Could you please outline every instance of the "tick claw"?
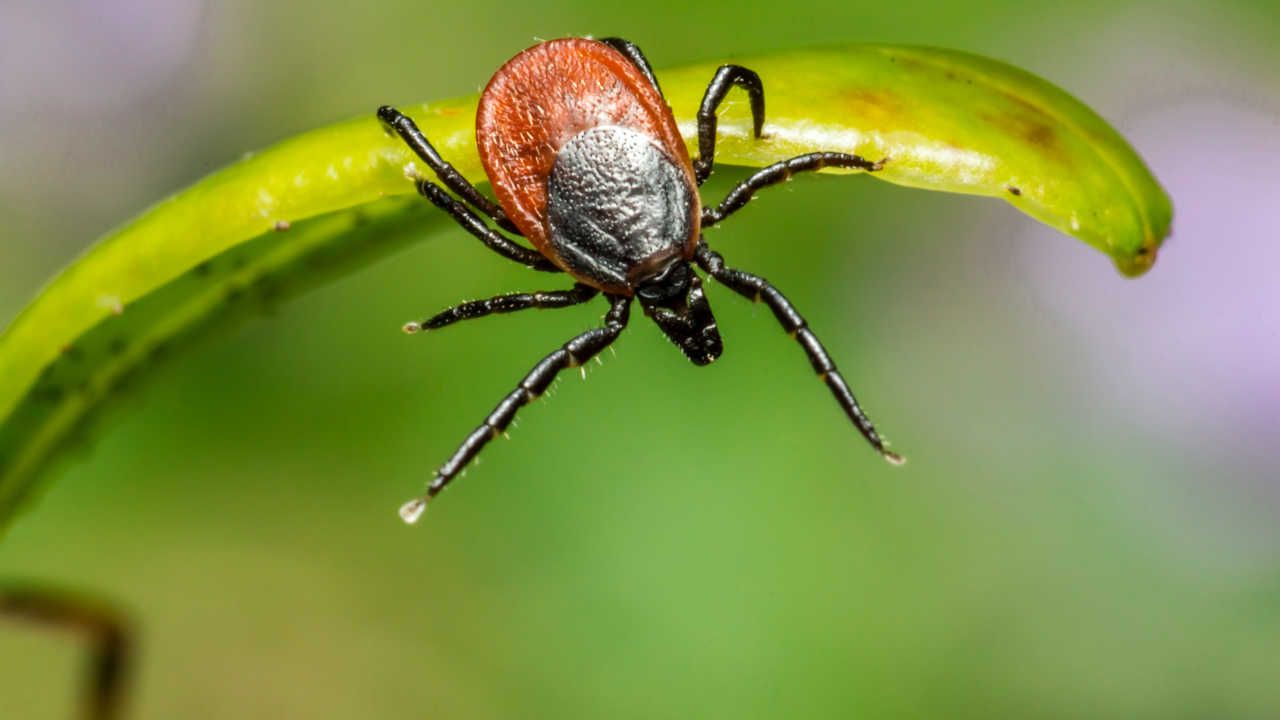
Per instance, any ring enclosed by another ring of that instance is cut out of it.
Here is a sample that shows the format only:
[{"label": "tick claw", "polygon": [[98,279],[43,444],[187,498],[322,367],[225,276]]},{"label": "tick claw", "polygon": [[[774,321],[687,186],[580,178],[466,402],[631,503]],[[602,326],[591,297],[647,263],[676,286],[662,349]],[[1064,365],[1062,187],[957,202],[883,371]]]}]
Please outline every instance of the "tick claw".
[{"label": "tick claw", "polygon": [[404,522],[411,525],[416,524],[426,510],[427,502],[425,498],[418,498],[405,503],[399,510],[399,515]]}]

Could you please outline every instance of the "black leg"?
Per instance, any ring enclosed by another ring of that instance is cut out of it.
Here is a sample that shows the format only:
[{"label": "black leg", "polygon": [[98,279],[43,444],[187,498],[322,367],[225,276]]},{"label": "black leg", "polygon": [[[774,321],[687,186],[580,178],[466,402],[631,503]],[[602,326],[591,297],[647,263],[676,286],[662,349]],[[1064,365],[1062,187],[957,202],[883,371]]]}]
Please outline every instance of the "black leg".
[{"label": "black leg", "polygon": [[715,225],[741,208],[759,191],[767,187],[786,181],[796,173],[814,171],[829,167],[859,169],[870,172],[881,170],[886,160],[871,162],[857,155],[832,152],[815,152],[781,161],[758,171],[734,187],[720,204],[713,208],[703,208],[702,227]]},{"label": "black leg", "polygon": [[532,269],[549,272],[560,272],[560,269],[539,253],[533,250],[520,245],[491,228],[461,202],[433,182],[420,178],[417,182],[417,190],[438,207],[453,217],[456,222],[491,249],[506,258],[525,265]]},{"label": "black leg", "polygon": [[649,63],[640,48],[633,43],[624,39],[615,37],[600,38],[599,41],[619,51],[631,61],[646,77],[661,96],[662,91]]},{"label": "black leg", "polygon": [[118,612],[97,601],[32,586],[0,588],[0,614],[8,614],[62,629],[72,629],[89,637],[93,645],[88,672],[89,680],[84,690],[83,717],[89,720],[114,720],[120,717],[129,670],[130,636],[128,624]]},{"label": "black leg", "polygon": [[502,295],[487,299],[465,302],[447,309],[422,322],[410,322],[403,327],[404,331],[411,334],[424,330],[435,330],[457,322],[486,316],[497,313],[509,313],[531,308],[546,309],[555,309],[573,306],[583,303],[593,298],[599,293],[597,289],[578,282],[572,289],[561,291],[543,291]]},{"label": "black leg", "polygon": [[415,523],[424,511],[428,502],[446,487],[451,480],[494,438],[506,430],[519,409],[544,393],[558,373],[564,369],[582,365],[611,344],[617,338],[628,322],[631,298],[623,296],[608,296],[612,306],[605,316],[604,327],[590,330],[575,337],[535,365],[516,388],[503,399],[479,427],[470,434],[445,464],[438,469],[424,495],[401,506],[400,515],[408,523]]},{"label": "black leg", "polygon": [[378,118],[393,131],[430,167],[445,186],[461,197],[482,213],[490,217],[501,227],[509,232],[519,234],[518,228],[505,216],[504,210],[484,195],[439,154],[416,125],[412,119],[392,106],[381,106],[377,112]]},{"label": "black leg", "polygon": [[697,115],[699,146],[699,156],[694,162],[695,178],[698,185],[702,185],[713,169],[717,126],[716,111],[730,89],[736,84],[748,92],[752,113],[754,134],[756,138],[761,137],[764,120],[765,107],[763,85],[757,73],[744,67],[735,65],[724,65],[719,68],[707,88]]},{"label": "black leg", "polygon": [[755,302],[765,301],[787,333],[799,342],[808,356],[815,371],[828,387],[849,418],[872,446],[889,462],[899,465],[905,461],[902,457],[886,448],[872,423],[863,412],[848,385],[821,343],[808,327],[804,319],[781,292],[765,279],[743,271],[727,268],[722,257],[701,242],[697,251],[697,262],[702,269],[724,285]]}]

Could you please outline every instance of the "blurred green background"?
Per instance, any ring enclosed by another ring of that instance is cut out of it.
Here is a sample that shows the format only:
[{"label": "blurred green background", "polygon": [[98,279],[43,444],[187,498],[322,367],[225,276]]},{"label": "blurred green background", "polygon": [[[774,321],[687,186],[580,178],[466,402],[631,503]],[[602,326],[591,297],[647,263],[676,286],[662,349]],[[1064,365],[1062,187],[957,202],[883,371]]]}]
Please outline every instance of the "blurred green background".
[{"label": "blurred green background", "polygon": [[[1135,144],[1175,198],[1175,234],[1149,277],[1125,281],[1103,256],[993,201],[911,191],[862,178],[805,178],[773,191],[707,238],[733,263],[772,278],[810,318],[876,422],[911,462],[894,470],[869,452],[767,311],[711,286],[727,352],[712,368],[694,368],[641,316],[585,383],[568,374],[551,400],[526,408],[511,442],[498,443],[411,529],[394,512],[537,358],[600,317],[605,305],[471,322],[430,337],[403,337],[399,325],[465,298],[555,286],[487,252],[460,230],[439,231],[407,251],[203,344],[168,366],[98,434],[92,451],[68,467],[0,543],[0,574],[96,591],[128,607],[142,630],[132,718],[889,717],[1280,718],[1280,243],[1280,7],[1271,2],[697,2],[262,3],[125,0],[0,5],[0,213],[0,323],[96,236],[245,151],[376,107],[475,92],[504,60],[537,39],[579,34],[627,36],[659,67],[770,50],[867,40],[942,45],[998,57],[1051,79],[1100,111]],[[71,637],[0,621],[0,718],[63,718],[73,709],[81,650]],[[722,168],[704,192],[716,198],[745,173]]]}]

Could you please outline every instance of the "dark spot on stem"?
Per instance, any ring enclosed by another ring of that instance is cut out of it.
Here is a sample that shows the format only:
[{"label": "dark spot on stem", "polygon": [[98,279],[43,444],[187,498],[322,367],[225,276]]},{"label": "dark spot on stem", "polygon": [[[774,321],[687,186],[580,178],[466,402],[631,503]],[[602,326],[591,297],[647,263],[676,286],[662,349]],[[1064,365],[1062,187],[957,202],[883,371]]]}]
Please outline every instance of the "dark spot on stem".
[{"label": "dark spot on stem", "polygon": [[841,94],[841,98],[848,107],[850,112],[860,117],[867,118],[873,122],[879,121],[890,122],[900,118],[907,113],[907,108],[900,96],[889,90],[864,88],[847,91]]},{"label": "dark spot on stem", "polygon": [[65,389],[57,385],[47,385],[35,389],[32,394],[34,400],[40,403],[52,405],[56,404],[62,400],[65,394]]},{"label": "dark spot on stem", "polygon": [[1058,134],[1052,124],[1052,120],[1033,106],[1023,103],[1026,108],[1031,108],[1028,112],[1012,112],[984,113],[979,116],[1000,133],[1018,138],[1049,155],[1053,155],[1062,158],[1063,152]]},{"label": "dark spot on stem", "polygon": [[152,346],[148,352],[148,361],[152,363],[157,363],[163,360],[169,353],[169,347],[167,343],[162,342]]},{"label": "dark spot on stem", "polygon": [[1012,185],[1008,185],[1007,189],[1009,193],[1015,196],[1021,196],[1022,192],[1020,188]]},{"label": "dark spot on stem", "polygon": [[1056,132],[1048,125],[1043,123],[1035,122],[1028,125],[1025,130],[1024,136],[1029,142],[1042,147],[1048,148],[1056,143],[1057,137]]},{"label": "dark spot on stem", "polygon": [[135,365],[127,368],[122,372],[112,381],[108,390],[109,393],[123,393],[133,386],[138,376],[138,369]]},{"label": "dark spot on stem", "polygon": [[252,284],[253,291],[264,305],[269,309],[274,306],[281,296],[281,291],[278,283],[275,278],[268,274],[263,274],[254,280]]},{"label": "dark spot on stem", "polygon": [[200,263],[193,268],[193,272],[200,277],[206,277],[212,273],[212,264],[208,260]]}]

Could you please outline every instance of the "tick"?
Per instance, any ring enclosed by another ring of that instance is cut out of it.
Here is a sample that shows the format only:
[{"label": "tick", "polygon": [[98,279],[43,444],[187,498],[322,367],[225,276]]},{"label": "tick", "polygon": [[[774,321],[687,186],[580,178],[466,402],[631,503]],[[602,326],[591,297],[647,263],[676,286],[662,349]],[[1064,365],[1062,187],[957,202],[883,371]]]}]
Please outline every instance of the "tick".
[{"label": "tick", "polygon": [[[423,495],[403,505],[399,513],[407,523],[417,522],[426,507],[492,439],[505,432],[519,409],[544,393],[560,371],[585,364],[615,341],[627,324],[634,300],[694,365],[708,365],[723,353],[722,339],[695,266],[726,287],[751,300],[766,303],[786,332],[802,346],[814,369],[859,432],[888,461],[899,465],[904,459],[888,450],[820,341],[788,299],[765,278],[731,267],[703,240],[702,229],[718,224],[746,205],[755,193],[799,173],[828,167],[878,171],[884,163],[841,152],[807,153],[766,167],[735,186],[717,206],[703,208],[698,189],[713,171],[718,108],[732,87],[741,87],[749,97],[755,138],[761,139],[766,117],[762,79],[752,70],[732,64],[720,66],[706,89],[697,115],[698,157],[691,160],[653,71],[638,47],[622,39],[567,38],[544,42],[517,54],[492,76],[479,101],[476,124],[477,147],[498,204],[487,198],[440,155],[410,118],[389,105],[379,109],[378,118],[407,144],[439,179],[415,178],[417,190],[493,251],[534,270],[568,274],[575,282],[571,289],[511,294],[459,304],[422,321],[406,324],[406,333],[440,329],[455,322],[532,308],[562,308],[582,304],[602,294],[609,305],[602,326],[577,335],[537,363],[436,472]],[[486,216],[504,232],[527,239],[532,250],[490,226],[481,216]]]}]

